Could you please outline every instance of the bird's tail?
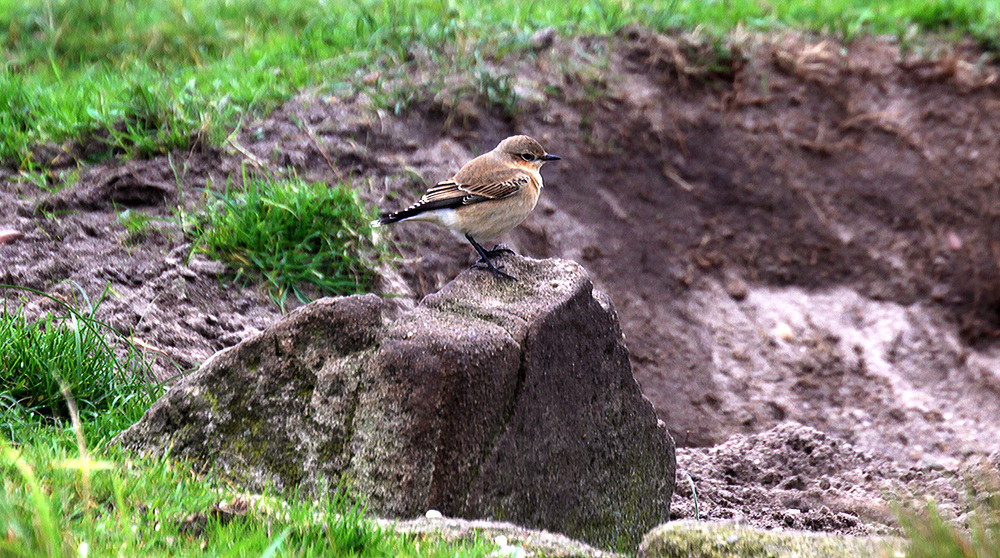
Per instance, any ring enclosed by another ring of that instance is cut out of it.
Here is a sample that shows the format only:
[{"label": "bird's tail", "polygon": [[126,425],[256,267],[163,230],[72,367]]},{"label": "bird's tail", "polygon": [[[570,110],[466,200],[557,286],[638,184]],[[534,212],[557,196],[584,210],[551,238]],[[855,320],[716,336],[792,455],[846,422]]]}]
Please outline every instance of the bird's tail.
[{"label": "bird's tail", "polygon": [[377,219],[371,222],[372,227],[376,227],[417,217],[430,211],[439,208],[452,206],[461,201],[460,199],[454,199],[452,200],[440,200],[433,202],[418,202],[405,209],[395,212],[383,214]]},{"label": "bird's tail", "polygon": [[398,213],[388,213],[380,215],[380,217],[370,222],[370,227],[376,228],[388,224],[397,222],[402,219]]},{"label": "bird's tail", "polygon": [[489,199],[482,196],[468,195],[463,197],[454,197],[443,199],[428,201],[423,198],[410,206],[399,211],[381,215],[378,219],[372,221],[371,226],[376,227],[409,219],[427,220],[427,214],[433,214],[435,210],[444,209],[454,209],[471,201],[479,201]]}]

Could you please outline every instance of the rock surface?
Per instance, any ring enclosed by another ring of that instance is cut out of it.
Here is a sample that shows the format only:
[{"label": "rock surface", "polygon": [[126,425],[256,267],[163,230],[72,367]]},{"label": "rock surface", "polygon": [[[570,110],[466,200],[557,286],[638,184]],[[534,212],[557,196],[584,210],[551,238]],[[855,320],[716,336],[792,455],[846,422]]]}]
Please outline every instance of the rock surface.
[{"label": "rock surface", "polygon": [[446,518],[417,518],[404,521],[380,520],[379,524],[383,527],[392,529],[396,533],[414,535],[433,540],[460,541],[490,540],[500,547],[492,556],[519,556],[518,549],[523,550],[526,556],[543,556],[547,558],[625,558],[625,555],[603,551],[556,533],[526,529],[510,523]]},{"label": "rock surface", "polygon": [[811,533],[800,531],[764,530],[731,523],[701,522],[686,520],[672,522],[658,527],[645,536],[639,550],[639,558],[736,558],[765,556],[772,558],[854,558],[904,555],[905,542],[901,539],[889,537],[860,537]]},{"label": "rock surface", "polygon": [[469,270],[393,322],[389,318],[393,305],[373,295],[320,300],[296,311],[254,337],[216,355],[163,396],[141,420],[118,438],[124,446],[198,460],[254,488],[324,490],[346,483],[375,514],[406,518],[434,508],[452,517],[497,519],[557,531],[599,546],[631,550],[645,531],[668,519],[675,469],[674,444],[633,378],[617,314],[578,264],[561,260],[533,260],[512,256],[502,261],[519,282],[500,281],[480,270]]}]

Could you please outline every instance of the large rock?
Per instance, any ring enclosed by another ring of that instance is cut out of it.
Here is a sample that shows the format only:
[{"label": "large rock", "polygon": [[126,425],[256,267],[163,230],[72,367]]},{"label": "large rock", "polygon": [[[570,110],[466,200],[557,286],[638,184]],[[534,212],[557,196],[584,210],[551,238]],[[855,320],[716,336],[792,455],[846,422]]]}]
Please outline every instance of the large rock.
[{"label": "large rock", "polygon": [[505,258],[506,269],[520,280],[500,282],[488,273],[471,269],[394,321],[386,317],[391,304],[373,295],[320,300],[297,310],[257,336],[216,355],[161,398],[139,422],[120,436],[122,445],[201,461],[253,488],[332,490],[344,482],[375,514],[409,518],[434,508],[450,516],[499,519],[561,532],[600,546],[632,551],[645,531],[668,519],[675,469],[674,444],[633,378],[619,321],[607,296],[595,291],[584,269],[570,261]]}]

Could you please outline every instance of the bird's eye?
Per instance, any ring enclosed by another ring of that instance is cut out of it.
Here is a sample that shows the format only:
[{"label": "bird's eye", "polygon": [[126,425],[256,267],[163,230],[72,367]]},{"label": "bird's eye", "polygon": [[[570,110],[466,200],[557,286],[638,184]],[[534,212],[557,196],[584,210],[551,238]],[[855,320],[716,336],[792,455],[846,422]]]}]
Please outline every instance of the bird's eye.
[{"label": "bird's eye", "polygon": [[535,160],[536,158],[533,154],[529,153],[524,153],[520,155],[522,159],[527,162],[531,162]]}]

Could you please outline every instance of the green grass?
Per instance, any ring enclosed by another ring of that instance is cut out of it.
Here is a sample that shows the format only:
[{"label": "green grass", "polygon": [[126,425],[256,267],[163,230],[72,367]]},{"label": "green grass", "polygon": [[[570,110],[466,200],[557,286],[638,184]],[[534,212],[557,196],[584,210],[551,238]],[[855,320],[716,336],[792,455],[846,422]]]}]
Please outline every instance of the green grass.
[{"label": "green grass", "polygon": [[451,544],[415,540],[379,527],[364,515],[363,509],[339,494],[319,501],[302,497],[247,496],[218,478],[206,477],[186,463],[165,458],[135,457],[105,445],[82,460],[76,450],[42,442],[17,447],[0,438],[0,472],[4,484],[0,497],[0,556],[47,557],[88,555],[93,556],[280,556],[303,557],[336,556],[367,557],[484,557],[494,548],[490,542]]},{"label": "green grass", "polygon": [[933,501],[929,501],[922,510],[899,510],[900,521],[910,542],[907,552],[907,558],[1000,558],[1000,480],[995,469],[987,473],[985,490],[974,491],[969,494],[973,509],[965,526],[956,525],[953,518],[949,518],[942,514]]},{"label": "green grass", "polygon": [[[364,88],[380,105],[401,112],[444,82],[415,83],[411,91],[387,85],[393,72],[406,74],[423,51],[447,70],[467,70],[478,101],[508,115],[518,115],[519,101],[499,56],[525,52],[534,31],[551,26],[563,34],[610,34],[635,23],[659,30],[698,30],[718,37],[737,27],[762,31],[798,29],[827,33],[847,40],[866,32],[905,38],[921,32],[970,37],[995,54],[1000,50],[1000,0],[911,0],[667,0],[655,3],[600,0],[546,2],[447,0],[389,3],[373,0],[174,0],[165,3],[128,0],[0,0],[0,164],[21,168],[23,178],[52,189],[48,167],[66,154],[86,162],[113,157],[143,157],[221,144],[246,121],[307,88],[339,93]],[[210,521],[197,537],[180,531],[185,516],[206,510],[235,492],[221,480],[202,477],[181,462],[125,456],[105,446],[112,435],[137,418],[157,392],[136,379],[143,366],[126,340],[116,343],[93,313],[69,309],[32,324],[16,308],[4,308],[0,318],[0,459],[4,485],[0,505],[0,556],[77,556],[85,543],[93,555],[257,555],[308,556],[330,553],[364,556],[480,556],[481,550],[411,543],[379,531],[342,500],[317,504],[292,498],[286,516],[261,510],[227,523]],[[190,221],[195,248],[231,264],[242,277],[262,277],[279,303],[291,294],[305,301],[311,294],[367,291],[380,250],[370,243],[369,215],[349,188],[304,183],[298,180],[249,179],[244,190],[229,189],[210,200],[203,215]],[[1000,510],[990,495],[968,531],[954,529],[932,508],[907,524],[912,556],[997,556]],[[149,221],[139,214],[121,213],[121,223],[132,237],[149,230]]]},{"label": "green grass", "polygon": [[[221,142],[249,115],[261,113],[306,87],[349,91],[359,74],[409,63],[415,49],[450,53],[451,60],[468,65],[476,52],[501,53],[523,49],[534,31],[551,25],[563,33],[608,34],[635,23],[658,29],[699,29],[720,35],[737,26],[758,30],[796,28],[826,32],[848,38],[863,32],[908,36],[914,30],[970,35],[991,49],[1000,48],[1000,3],[996,0],[892,0],[876,3],[859,0],[673,0],[658,2],[625,2],[610,0],[547,2],[445,0],[393,3],[368,0],[178,0],[170,2],[141,2],[129,0],[0,0],[0,43],[5,60],[0,75],[0,161],[24,168],[50,163],[52,151],[36,147],[53,143],[95,159],[117,155],[146,156]],[[506,107],[511,101],[504,75],[481,74],[478,78],[487,100]],[[393,99],[392,107],[405,110],[407,99]]]},{"label": "green grass", "polygon": [[131,209],[126,209],[119,212],[116,206],[116,214],[119,222],[125,230],[126,234],[123,241],[126,246],[131,246],[135,245],[149,237],[153,232],[157,230],[153,223],[160,220],[147,214]]},{"label": "green grass", "polygon": [[275,301],[283,307],[290,293],[303,302],[308,302],[313,293],[321,295],[344,295],[371,291],[376,277],[375,268],[382,257],[382,248],[374,242],[370,223],[376,214],[364,206],[355,190],[347,185],[329,186],[323,183],[309,183],[297,178],[251,177],[244,173],[242,190],[229,186],[221,193],[207,192],[210,198],[202,213],[188,219],[194,250],[226,263],[236,270],[238,278],[255,279],[261,277]]},{"label": "green grass", "polygon": [[98,300],[88,312],[81,312],[62,303],[64,313],[57,315],[50,314],[40,321],[31,321],[25,318],[20,308],[0,308],[0,431],[13,440],[19,441],[38,424],[53,426],[68,423],[71,412],[66,395],[72,393],[72,403],[83,420],[92,421],[98,418],[100,427],[89,432],[97,439],[102,439],[136,421],[160,393],[157,387],[148,385],[148,371],[136,349],[117,335],[104,335],[109,329],[93,317],[102,300]]}]

